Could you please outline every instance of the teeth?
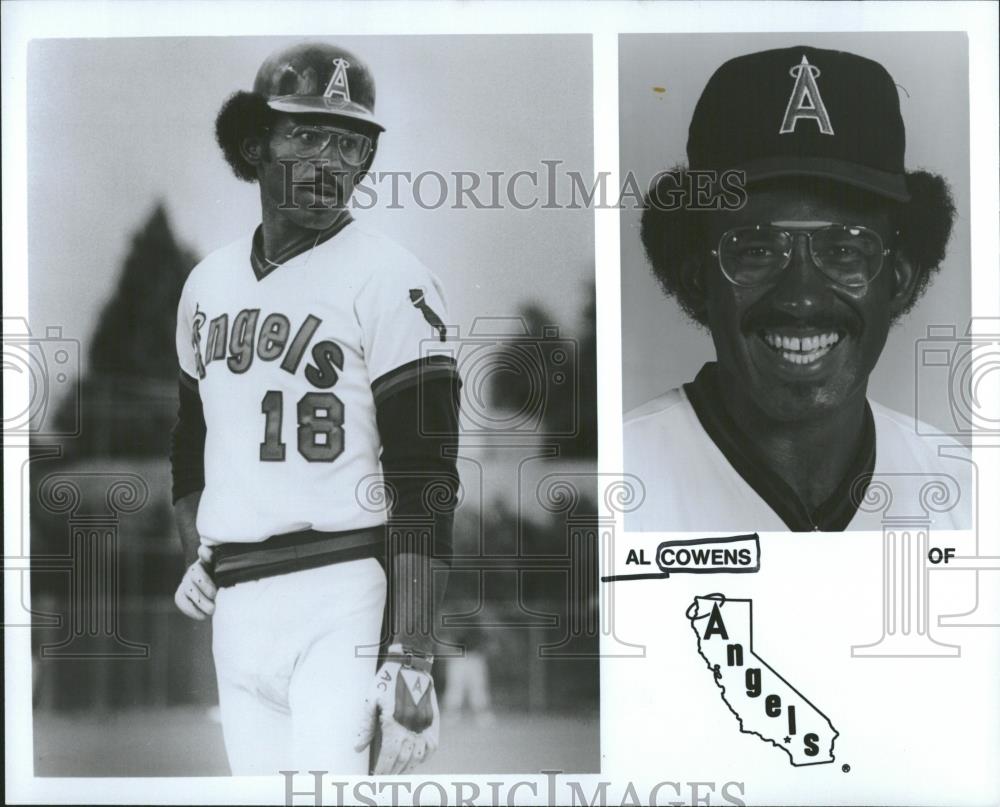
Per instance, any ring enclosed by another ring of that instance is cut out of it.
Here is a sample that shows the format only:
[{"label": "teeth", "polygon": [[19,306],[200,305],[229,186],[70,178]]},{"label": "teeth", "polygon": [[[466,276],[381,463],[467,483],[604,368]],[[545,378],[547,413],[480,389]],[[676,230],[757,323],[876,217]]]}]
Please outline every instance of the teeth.
[{"label": "teeth", "polygon": [[764,331],[762,335],[765,342],[777,351],[788,362],[798,364],[810,364],[822,357],[840,341],[840,335],[834,332],[802,337],[782,335],[771,331]]},{"label": "teeth", "polygon": [[830,348],[821,348],[817,350],[809,353],[803,353],[781,352],[782,358],[789,362],[801,365],[810,364],[816,361],[829,352]]},{"label": "teeth", "polygon": [[762,335],[765,340],[769,345],[786,350],[807,351],[834,344],[840,340],[840,336],[834,332],[823,334],[803,337],[791,336],[785,336],[765,330]]}]

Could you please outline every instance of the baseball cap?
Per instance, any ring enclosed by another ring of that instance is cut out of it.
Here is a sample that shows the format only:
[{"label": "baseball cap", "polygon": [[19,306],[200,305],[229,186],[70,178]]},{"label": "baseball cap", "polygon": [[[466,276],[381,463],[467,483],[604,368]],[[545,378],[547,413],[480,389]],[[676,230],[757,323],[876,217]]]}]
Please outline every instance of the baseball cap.
[{"label": "baseball cap", "polygon": [[277,51],[267,58],[259,69],[253,87],[254,92],[264,97],[271,109],[292,113],[320,113],[362,122],[381,131],[385,128],[374,118],[375,98],[375,81],[370,69],[359,57],[340,47],[324,42],[305,42]]},{"label": "baseball cap", "polygon": [[710,78],[692,115],[687,146],[689,166],[694,169],[744,170],[748,182],[787,176],[820,177],[835,180],[894,200],[909,201],[904,165],[905,135],[896,85],[886,69],[878,62],[847,52],[799,46],[760,52],[738,57],[724,63]]}]

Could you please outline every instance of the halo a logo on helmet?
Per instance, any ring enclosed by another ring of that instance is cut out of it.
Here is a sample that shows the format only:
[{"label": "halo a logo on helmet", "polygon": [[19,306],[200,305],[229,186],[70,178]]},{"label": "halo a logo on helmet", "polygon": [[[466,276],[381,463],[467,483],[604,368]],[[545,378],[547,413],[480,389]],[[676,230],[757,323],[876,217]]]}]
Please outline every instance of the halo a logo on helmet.
[{"label": "halo a logo on helmet", "polygon": [[347,70],[350,66],[350,62],[341,56],[333,60],[334,70],[324,91],[323,96],[328,107],[336,107],[351,104],[350,89],[348,79]]}]

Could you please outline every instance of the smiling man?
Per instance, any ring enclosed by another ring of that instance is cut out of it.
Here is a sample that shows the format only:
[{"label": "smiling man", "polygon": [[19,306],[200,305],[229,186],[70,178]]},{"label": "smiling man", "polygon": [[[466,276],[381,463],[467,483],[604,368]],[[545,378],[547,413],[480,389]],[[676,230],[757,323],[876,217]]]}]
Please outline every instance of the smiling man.
[{"label": "smiling man", "polygon": [[[174,513],[189,565],[175,594],[176,605],[190,618],[213,622],[213,647],[226,749],[234,775],[277,775],[279,771],[314,770],[350,775],[406,773],[438,745],[438,711],[433,681],[432,611],[447,571],[457,479],[454,459],[444,450],[457,444],[458,382],[454,361],[426,349],[446,340],[446,312],[438,280],[412,254],[352,220],[347,202],[374,159],[383,126],[375,116],[375,84],[371,71],[358,56],[328,43],[305,43],[278,51],[261,65],[251,92],[237,92],[223,105],[216,122],[217,141],[236,176],[259,186],[261,223],[243,238],[210,254],[190,273],[181,296],[177,326],[180,409],[172,450]],[[384,607],[388,604],[391,643],[376,672]]]},{"label": "smiling man", "polygon": [[[718,361],[705,365],[693,381],[644,404],[626,415],[624,433],[625,468],[646,486],[645,502],[625,519],[629,530],[810,530],[880,529],[880,515],[858,510],[872,477],[884,475],[948,476],[965,492],[966,463],[939,455],[940,446],[959,447],[942,436],[919,437],[913,419],[867,400],[868,379],[879,359],[892,323],[915,304],[944,256],[955,212],[943,178],[904,169],[905,133],[894,80],[880,64],[857,55],[802,46],[751,54],[726,62],[712,76],[697,103],[689,129],[688,168],[720,174],[736,169],[745,174],[745,198],[725,209],[671,209],[658,203],[658,185],[651,190],[642,219],[642,239],[656,279],[693,319],[710,330]],[[936,528],[964,527],[967,499],[959,509],[935,514]],[[687,186],[680,167],[660,177],[674,188]]]}]

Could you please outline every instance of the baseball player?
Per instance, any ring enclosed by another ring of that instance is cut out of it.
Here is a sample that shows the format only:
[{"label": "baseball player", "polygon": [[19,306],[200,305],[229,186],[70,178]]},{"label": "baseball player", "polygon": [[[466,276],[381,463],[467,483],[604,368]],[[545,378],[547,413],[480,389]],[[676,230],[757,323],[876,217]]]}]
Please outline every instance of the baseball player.
[{"label": "baseball player", "polygon": [[[444,449],[456,444],[459,383],[454,362],[445,352],[447,311],[438,281],[413,255],[353,220],[346,203],[374,159],[383,125],[375,118],[375,84],[370,70],[355,54],[325,43],[305,43],[275,53],[260,66],[251,92],[238,92],[225,102],[216,121],[217,140],[236,177],[259,185],[262,219],[252,233],[210,254],[189,275],[179,303],[177,329],[181,405],[172,448],[173,492],[178,529],[190,564],[175,594],[176,605],[192,619],[213,618],[213,647],[227,755],[234,774],[274,774],[282,770],[320,770],[346,774],[404,773],[438,746],[438,709],[433,680],[430,615],[446,574],[457,479],[455,462]],[[388,603],[391,643],[376,670],[384,611]]]},{"label": "baseball player", "polygon": [[[896,86],[883,65],[850,53],[801,46],[749,54],[724,63],[709,80],[693,112],[687,148],[689,168],[716,172],[720,178],[734,168],[744,173],[744,199],[721,179],[718,210],[670,209],[668,189],[684,187],[685,168],[666,173],[650,191],[642,220],[642,241],[656,278],[692,319],[710,330],[717,357],[680,389],[671,390],[625,415],[624,468],[642,479],[647,492],[643,504],[625,518],[628,530],[811,530],[880,529],[880,514],[858,510],[872,476],[899,474],[950,477],[968,494],[968,465],[952,440],[918,436],[913,420],[867,399],[867,383],[884,347],[891,324],[915,305],[944,256],[955,213],[947,183],[939,175],[904,170],[905,133]],[[970,504],[965,496],[957,509],[934,515],[937,528],[966,527]]]}]

